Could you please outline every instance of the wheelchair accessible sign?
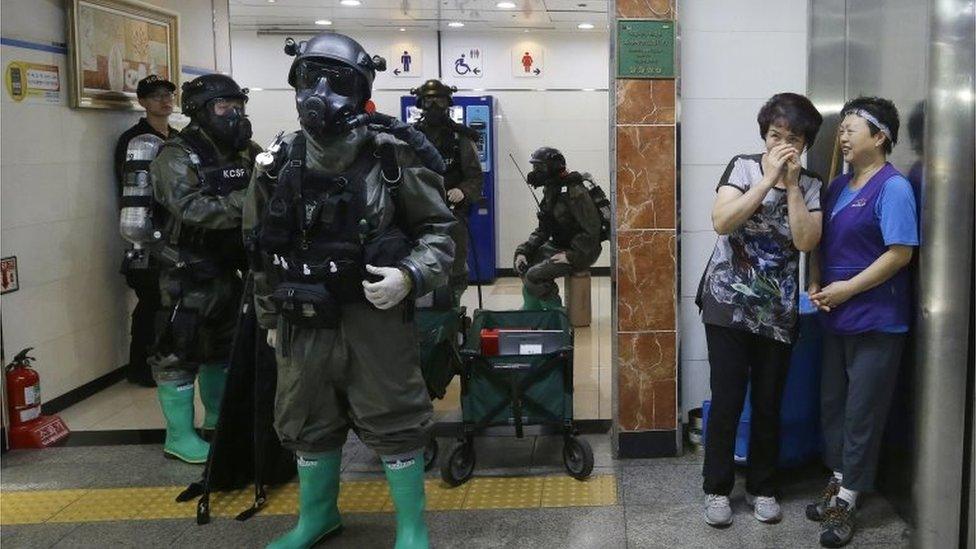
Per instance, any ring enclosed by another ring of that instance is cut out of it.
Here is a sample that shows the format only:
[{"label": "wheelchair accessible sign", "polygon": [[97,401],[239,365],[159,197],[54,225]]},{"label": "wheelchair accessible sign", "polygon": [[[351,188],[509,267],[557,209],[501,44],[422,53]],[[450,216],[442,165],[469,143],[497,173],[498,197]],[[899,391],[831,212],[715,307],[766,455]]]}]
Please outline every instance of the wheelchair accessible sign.
[{"label": "wheelchair accessible sign", "polygon": [[449,66],[445,68],[447,73],[456,78],[480,78],[483,76],[484,58],[484,51],[482,47],[478,46],[471,46],[467,47],[458,47],[453,49],[445,61]]}]

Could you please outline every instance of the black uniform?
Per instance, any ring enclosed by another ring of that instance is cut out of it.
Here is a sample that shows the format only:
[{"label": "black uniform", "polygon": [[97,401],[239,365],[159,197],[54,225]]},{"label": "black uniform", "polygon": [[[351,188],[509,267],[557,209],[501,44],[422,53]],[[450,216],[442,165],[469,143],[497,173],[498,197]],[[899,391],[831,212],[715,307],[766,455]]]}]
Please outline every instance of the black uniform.
[{"label": "black uniform", "polygon": [[444,159],[446,167],[443,177],[445,191],[459,188],[464,194],[464,199],[456,204],[449,204],[458,222],[451,235],[455,243],[455,256],[450,275],[450,284],[455,295],[455,299],[459,299],[467,285],[468,277],[467,261],[468,255],[468,230],[470,206],[481,199],[483,188],[483,174],[476,146],[478,135],[474,130],[447,119],[444,124],[434,124],[423,120],[415,125],[436,147]]},{"label": "black uniform", "polygon": [[[151,261],[148,269],[131,270],[123,267],[122,273],[126,279],[127,285],[135,291],[137,298],[137,303],[132,313],[130,326],[131,336],[127,376],[130,381],[148,385],[152,384],[152,376],[147,359],[154,337],[154,324],[156,313],[161,307],[159,287],[159,268],[155,261]],[[161,134],[143,117],[139,122],[122,134],[117,141],[114,156],[114,167],[117,185],[116,192],[118,198],[122,196],[123,170],[128,146],[131,139],[139,135],[152,134],[165,140],[178,132],[170,126],[167,135]]]}]

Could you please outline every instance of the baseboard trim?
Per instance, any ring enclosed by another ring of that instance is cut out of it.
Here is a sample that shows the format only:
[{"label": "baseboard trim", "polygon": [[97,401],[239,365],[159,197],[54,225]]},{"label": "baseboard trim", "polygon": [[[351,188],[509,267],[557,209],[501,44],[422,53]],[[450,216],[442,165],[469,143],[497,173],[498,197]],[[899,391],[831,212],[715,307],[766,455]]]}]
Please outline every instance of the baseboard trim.
[{"label": "baseboard trim", "polygon": [[[165,437],[165,429],[133,429],[131,430],[73,431],[69,436],[60,446],[70,447],[163,444]],[[611,420],[590,419],[592,420],[581,420],[574,422],[580,434],[600,434],[609,432],[611,425]],[[460,422],[439,422],[433,427],[434,436],[448,438],[456,436],[460,427]],[[514,427],[511,433],[514,437]]]},{"label": "baseboard trim", "polygon": [[672,457],[677,455],[677,430],[666,430],[662,431],[618,432],[618,456],[623,459],[638,458]]},{"label": "baseboard trim", "polygon": [[62,395],[47,402],[42,405],[42,414],[49,415],[55,414],[71,406],[88,398],[125,378],[125,365],[96,379],[80,386]]},{"label": "baseboard trim", "polygon": [[128,430],[82,431],[72,431],[61,446],[70,447],[101,446],[137,445],[152,444],[162,444],[165,440],[165,429],[134,429]]}]

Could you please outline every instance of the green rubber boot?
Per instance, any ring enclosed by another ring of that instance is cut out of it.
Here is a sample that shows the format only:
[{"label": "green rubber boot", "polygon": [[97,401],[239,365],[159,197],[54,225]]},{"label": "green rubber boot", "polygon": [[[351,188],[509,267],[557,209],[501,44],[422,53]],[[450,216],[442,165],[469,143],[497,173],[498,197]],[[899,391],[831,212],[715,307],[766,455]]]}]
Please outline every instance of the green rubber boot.
[{"label": "green rubber boot", "polygon": [[523,285],[522,291],[523,303],[521,310],[526,311],[536,311],[543,310],[541,301],[529,292],[525,286]]},{"label": "green rubber boot", "polygon": [[342,526],[337,504],[340,486],[340,474],[341,452],[337,450],[312,458],[298,457],[299,493],[299,516],[297,525],[290,531],[269,544],[266,549],[302,549],[311,547],[324,539],[341,531]]},{"label": "green rubber boot", "polygon": [[205,410],[205,415],[203,425],[203,430],[212,430],[216,428],[219,417],[221,404],[227,379],[227,368],[222,364],[204,364],[199,367],[198,377],[200,394]]},{"label": "green rubber boot", "polygon": [[162,383],[156,388],[166,424],[166,434],[164,448],[165,455],[176,458],[191,464],[202,464],[206,462],[209,451],[209,444],[199,437],[194,428],[194,387],[192,383],[180,385]]},{"label": "green rubber boot", "polygon": [[423,451],[419,451],[406,458],[383,458],[383,464],[396,514],[396,539],[394,549],[429,549],[428,532],[424,517],[426,503],[424,481],[424,468]]},{"label": "green rubber boot", "polygon": [[539,300],[540,306],[540,310],[550,311],[562,308],[562,304],[560,296],[558,294],[553,297],[548,299],[543,300]]}]

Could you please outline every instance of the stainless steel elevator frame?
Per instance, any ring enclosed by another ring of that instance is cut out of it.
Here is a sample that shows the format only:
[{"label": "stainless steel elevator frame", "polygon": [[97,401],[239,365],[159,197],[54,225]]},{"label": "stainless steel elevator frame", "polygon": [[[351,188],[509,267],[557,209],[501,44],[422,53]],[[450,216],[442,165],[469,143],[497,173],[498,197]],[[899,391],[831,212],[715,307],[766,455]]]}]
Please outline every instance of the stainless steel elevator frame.
[{"label": "stainless steel elevator frame", "polygon": [[962,508],[964,491],[973,489],[964,485],[964,465],[965,416],[972,413],[972,403],[966,401],[972,358],[969,354],[973,328],[970,324],[974,225],[974,99],[974,53],[976,49],[976,13],[973,0],[933,0],[930,7],[929,88],[926,106],[925,142],[926,146],[925,181],[923,197],[919,328],[917,332],[918,384],[917,393],[918,413],[913,493],[915,529],[913,539],[915,546],[937,548],[959,546],[973,525],[961,522],[970,512]]},{"label": "stainless steel elevator frame", "polygon": [[826,118],[818,141],[809,153],[808,165],[827,177],[833,159],[834,135],[843,102],[859,95],[880,95],[894,100],[901,113],[900,143],[890,159],[906,173],[913,157],[906,127],[913,104],[924,99],[925,130],[920,161],[922,167],[921,228],[918,310],[913,374],[914,398],[914,443],[903,473],[910,482],[909,518],[913,525],[912,544],[924,548],[976,547],[974,478],[976,480],[973,393],[973,288],[976,121],[974,77],[976,50],[976,8],[973,0],[809,0],[808,94]]}]

